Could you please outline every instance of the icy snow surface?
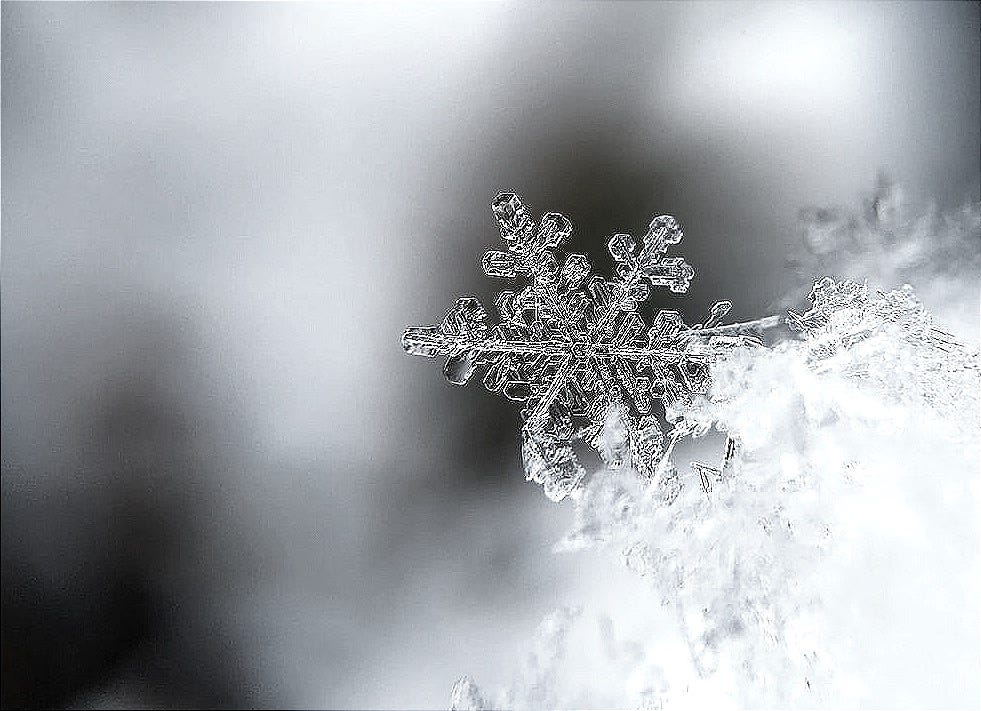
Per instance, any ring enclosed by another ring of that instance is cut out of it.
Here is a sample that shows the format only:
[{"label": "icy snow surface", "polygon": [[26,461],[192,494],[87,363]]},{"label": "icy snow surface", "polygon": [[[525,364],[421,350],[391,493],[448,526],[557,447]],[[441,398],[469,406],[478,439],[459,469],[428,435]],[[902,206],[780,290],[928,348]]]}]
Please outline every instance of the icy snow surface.
[{"label": "icy snow surface", "polygon": [[[711,351],[700,387],[665,401],[664,417],[697,436],[715,429],[726,436],[725,466],[716,469],[697,463],[680,471],[658,449],[659,461],[638,471],[637,457],[617,457],[634,434],[616,399],[607,400],[593,442],[607,465],[568,490],[575,522],[557,551],[609,550],[636,574],[603,614],[562,606],[547,614],[510,683],[499,679],[492,689],[463,676],[452,689],[452,708],[632,707],[639,708],[836,707],[976,707],[981,701],[981,579],[978,520],[981,433],[979,354],[937,326],[908,286],[881,292],[857,280],[824,278],[814,283],[809,310],[789,313],[786,320],[797,336],[766,348],[750,337]],[[978,232],[977,205],[953,226]],[[881,238],[883,217],[865,227],[866,242]],[[968,256],[976,260],[977,240],[968,240]],[[920,243],[920,223],[906,243]]]},{"label": "icy snow surface", "polygon": [[[856,283],[824,280],[815,286],[814,308],[797,318],[803,337],[769,348],[739,348],[711,365],[712,394],[690,404],[685,417],[723,430],[739,445],[728,475],[714,480],[708,490],[697,471],[687,472],[670,503],[658,488],[625,467],[600,469],[574,497],[575,525],[558,547],[567,550],[599,547],[616,552],[653,590],[673,624],[656,632],[664,639],[631,638],[632,627],[645,613],[631,608],[629,589],[618,620],[632,652],[614,657],[618,675],[568,674],[611,662],[601,643],[566,645],[569,635],[585,635],[589,622],[565,609],[545,619],[528,662],[513,684],[494,696],[482,695],[471,680],[453,696],[456,708],[613,705],[654,708],[694,706],[970,706],[978,702],[978,465],[979,457],[978,354],[937,331],[908,290],[877,294]],[[613,418],[602,436],[620,439],[619,423]],[[684,654],[671,653],[665,639],[680,638]],[[602,637],[614,637],[609,619]]]}]

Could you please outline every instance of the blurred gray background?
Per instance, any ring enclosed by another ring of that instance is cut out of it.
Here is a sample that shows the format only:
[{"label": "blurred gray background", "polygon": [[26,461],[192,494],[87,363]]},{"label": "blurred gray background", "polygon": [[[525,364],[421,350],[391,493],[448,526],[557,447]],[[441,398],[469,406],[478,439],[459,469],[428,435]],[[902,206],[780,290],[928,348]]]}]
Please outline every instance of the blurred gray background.
[{"label": "blurred gray background", "polygon": [[522,480],[516,408],[477,387],[449,387],[435,363],[403,355],[398,341],[404,326],[437,322],[458,294],[478,294],[487,304],[500,286],[478,272],[478,256],[500,238],[487,205],[498,189],[516,189],[537,212],[562,211],[577,227],[572,243],[605,271],[603,239],[616,231],[641,232],[654,213],[674,213],[686,229],[682,252],[699,272],[687,298],[658,297],[697,317],[716,298],[731,298],[736,319],[765,315],[796,286],[786,262],[799,246],[798,214],[805,205],[855,205],[884,170],[916,198],[955,208],[979,193],[979,3],[368,4],[2,3],[2,698],[3,706],[216,706],[445,707],[456,676],[489,674],[507,663],[551,604],[592,594],[584,559],[549,553],[569,514]]}]

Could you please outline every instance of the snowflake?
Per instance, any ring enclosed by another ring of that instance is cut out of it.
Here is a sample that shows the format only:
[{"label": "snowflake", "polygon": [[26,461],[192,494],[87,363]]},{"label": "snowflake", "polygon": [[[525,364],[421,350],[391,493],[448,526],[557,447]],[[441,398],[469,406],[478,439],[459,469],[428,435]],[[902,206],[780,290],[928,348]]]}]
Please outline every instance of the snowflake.
[{"label": "snowflake", "polygon": [[[715,302],[705,323],[687,326],[677,311],[659,310],[648,328],[638,311],[655,287],[665,287],[675,293],[686,293],[695,271],[681,256],[667,256],[668,248],[682,241],[682,228],[672,216],[656,216],[639,242],[628,234],[615,234],[607,246],[617,266],[615,280],[592,275],[586,255],[557,251],[573,230],[569,219],[558,213],[547,213],[536,223],[515,193],[500,193],[492,203],[506,249],[487,251],[481,262],[487,276],[526,281],[521,290],[504,290],[495,299],[500,321],[491,327],[484,306],[474,297],[460,298],[439,325],[407,328],[401,340],[407,354],[448,358],[443,371],[452,384],[465,384],[479,368],[487,389],[523,403],[522,452],[527,479],[541,483],[548,498],[559,501],[579,487],[585,475],[572,444],[588,440],[610,467],[628,464],[643,476],[669,485],[676,472],[669,457],[681,437],[705,433],[699,426],[678,417],[665,435],[654,407],[656,401],[676,412],[676,405],[708,390],[708,364],[719,354],[735,346],[760,342],[750,333],[773,324],[773,319],[719,326],[732,304],[726,301]],[[708,489],[712,468],[700,464],[699,474]],[[727,446],[727,462],[734,447]]]}]

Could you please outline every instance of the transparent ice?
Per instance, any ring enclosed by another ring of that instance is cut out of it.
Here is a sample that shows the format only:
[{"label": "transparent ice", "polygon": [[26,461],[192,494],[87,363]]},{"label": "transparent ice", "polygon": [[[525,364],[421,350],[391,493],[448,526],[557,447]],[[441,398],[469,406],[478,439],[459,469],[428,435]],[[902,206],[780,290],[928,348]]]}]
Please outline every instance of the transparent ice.
[{"label": "transparent ice", "polygon": [[[483,265],[488,275],[523,280],[498,298],[501,323],[492,327],[476,299],[462,299],[439,326],[407,329],[402,341],[408,353],[447,357],[446,377],[462,384],[480,367],[488,388],[525,402],[523,434],[526,471],[554,500],[569,496],[575,521],[555,550],[609,549],[635,576],[617,584],[597,639],[582,608],[564,607],[574,590],[563,591],[561,607],[546,615],[511,684],[480,686],[465,676],[453,688],[451,702],[455,709],[568,707],[649,708],[976,706],[981,699],[977,630],[981,621],[978,462],[981,458],[981,356],[928,314],[909,287],[876,289],[896,276],[923,277],[917,284],[977,314],[977,270],[958,266],[979,263],[979,206],[924,222],[901,219],[895,192],[881,188],[864,223],[848,219],[833,233],[862,235],[849,254],[866,266],[871,284],[848,269],[827,270],[850,278],[812,280],[809,308],[753,322],[719,326],[730,304],[719,302],[705,323],[687,327],[675,311],[659,311],[649,329],[636,310],[655,285],[683,292],[694,273],[682,259],[666,255],[682,234],[672,218],[656,217],[641,241],[617,234],[609,248],[619,267],[615,279],[591,278],[585,257],[557,253],[571,227],[561,215],[546,215],[536,226],[515,196],[502,193],[493,204],[508,250],[488,252]],[[691,476],[680,476],[670,459],[678,440],[714,429],[727,436],[722,466],[693,463]],[[594,446],[606,465],[587,478],[571,449],[577,439]],[[758,335],[778,321],[786,324],[794,337],[764,348]],[[828,266],[838,258],[831,249],[820,254]]]},{"label": "transparent ice", "polygon": [[[683,417],[665,434],[654,403],[675,411],[692,397],[707,391],[709,363],[731,348],[760,342],[753,332],[774,323],[774,319],[722,326],[720,322],[732,307],[728,300],[715,303],[704,323],[687,326],[677,311],[660,309],[649,327],[637,310],[657,287],[684,294],[695,272],[683,258],[666,254],[683,239],[682,228],[672,216],[656,216],[641,239],[618,233],[609,239],[608,248],[618,268],[614,279],[593,275],[586,255],[559,251],[572,232],[572,223],[560,213],[547,213],[536,222],[517,195],[502,192],[491,203],[506,249],[486,251],[481,263],[487,276],[518,281],[513,290],[501,291],[496,300],[499,322],[489,325],[487,312],[476,297],[460,298],[439,325],[407,328],[401,341],[408,354],[447,358],[443,372],[451,383],[464,384],[480,369],[487,389],[523,403],[522,455],[527,478],[541,484],[549,499],[560,501],[581,486],[585,473],[572,447],[576,441],[589,441],[610,467],[627,463],[645,478],[662,483],[669,497],[675,473],[670,459],[674,447],[681,438],[701,432]],[[618,439],[598,437],[611,418],[620,423]],[[722,470],[701,465],[705,483]]]},{"label": "transparent ice", "polygon": [[[711,390],[684,403],[684,418],[695,427],[722,429],[738,445],[724,474],[695,467],[697,476],[677,480],[670,500],[647,480],[607,466],[591,475],[573,498],[575,522],[557,550],[609,549],[653,591],[656,600],[638,608],[639,592],[627,586],[619,590],[625,602],[616,609],[618,628],[603,635],[627,639],[613,658],[593,640],[586,617],[550,616],[533,641],[535,651],[512,684],[494,694],[468,680],[467,695],[454,695],[454,708],[539,708],[546,689],[550,706],[664,708],[969,706],[978,701],[976,630],[981,619],[977,463],[981,457],[980,354],[938,329],[908,287],[883,293],[849,280],[822,279],[813,286],[811,308],[787,318],[799,336],[768,348],[734,348],[710,364]],[[611,417],[599,437],[617,442],[623,437],[622,423]],[[564,661],[543,666],[539,658]]]}]

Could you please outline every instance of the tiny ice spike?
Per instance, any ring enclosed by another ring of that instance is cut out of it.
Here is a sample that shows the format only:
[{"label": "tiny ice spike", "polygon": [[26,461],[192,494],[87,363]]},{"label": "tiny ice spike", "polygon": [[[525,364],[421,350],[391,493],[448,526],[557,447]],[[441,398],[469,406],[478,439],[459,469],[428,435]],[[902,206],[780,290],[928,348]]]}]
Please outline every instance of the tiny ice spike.
[{"label": "tiny ice spike", "polygon": [[[444,373],[453,384],[464,384],[480,369],[487,389],[523,403],[522,452],[527,479],[540,483],[549,499],[560,501],[580,486],[585,474],[572,447],[575,441],[588,440],[610,467],[628,463],[639,474],[658,481],[671,475],[670,455],[676,440],[699,431],[684,420],[676,421],[666,438],[653,405],[673,406],[708,390],[708,362],[731,347],[760,342],[749,333],[768,324],[767,320],[724,326],[717,325],[732,307],[729,301],[716,302],[706,323],[688,327],[676,311],[660,310],[648,328],[637,309],[657,286],[679,294],[687,291],[695,270],[681,257],[666,256],[668,249],[684,237],[678,221],[667,215],[656,216],[641,239],[618,233],[608,241],[608,250],[617,264],[615,280],[591,275],[587,256],[558,251],[573,229],[569,219],[558,213],[546,213],[537,223],[517,195],[503,191],[491,203],[506,249],[486,251],[481,263],[487,276],[522,280],[514,290],[501,291],[496,300],[499,322],[490,326],[487,312],[476,297],[461,297],[439,325],[407,328],[401,339],[406,353],[430,357],[447,356]],[[599,436],[611,416],[625,435],[611,447],[610,438]]]}]

